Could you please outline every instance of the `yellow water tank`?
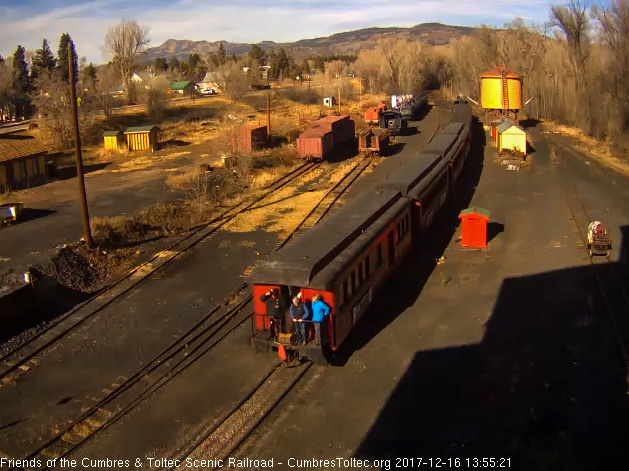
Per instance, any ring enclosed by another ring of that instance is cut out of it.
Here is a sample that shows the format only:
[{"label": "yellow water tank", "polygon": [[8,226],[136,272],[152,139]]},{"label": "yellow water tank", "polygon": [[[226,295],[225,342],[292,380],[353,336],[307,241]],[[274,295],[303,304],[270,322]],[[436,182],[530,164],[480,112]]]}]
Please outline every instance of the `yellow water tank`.
[{"label": "yellow water tank", "polygon": [[[483,109],[499,109],[520,110],[522,107],[522,86],[523,76],[511,71],[505,67],[501,66],[484,73],[480,74],[480,104]],[[506,96],[503,92],[506,91]]]}]

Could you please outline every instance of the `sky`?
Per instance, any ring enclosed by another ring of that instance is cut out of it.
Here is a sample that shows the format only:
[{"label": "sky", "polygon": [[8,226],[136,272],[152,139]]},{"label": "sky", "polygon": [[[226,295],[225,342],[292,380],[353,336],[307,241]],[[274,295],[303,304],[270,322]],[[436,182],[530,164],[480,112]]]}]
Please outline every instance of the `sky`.
[{"label": "sky", "polygon": [[30,50],[40,48],[43,37],[48,39],[55,55],[61,33],[68,32],[77,46],[78,54],[95,63],[107,62],[108,58],[102,47],[107,29],[124,19],[133,20],[150,28],[151,46],[159,45],[169,38],[176,39],[241,42],[259,42],[265,40],[288,42],[373,26],[411,26],[426,22],[438,22],[455,25],[472,26],[482,24],[500,26],[518,16],[528,22],[542,22],[547,20],[551,4],[559,3],[543,0],[272,0],[9,0],[0,0],[0,53],[4,57],[10,56],[19,44]]}]

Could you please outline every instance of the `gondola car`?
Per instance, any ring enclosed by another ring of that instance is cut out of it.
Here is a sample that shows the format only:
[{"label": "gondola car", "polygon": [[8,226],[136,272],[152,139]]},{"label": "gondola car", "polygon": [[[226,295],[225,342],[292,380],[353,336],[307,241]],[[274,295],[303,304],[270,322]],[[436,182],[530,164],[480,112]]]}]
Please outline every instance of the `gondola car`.
[{"label": "gondola car", "polygon": [[[258,350],[278,350],[280,343],[270,337],[269,322],[261,296],[271,289],[279,289],[285,306],[290,306],[290,299],[299,293],[307,305],[315,294],[321,294],[324,300],[331,308],[331,314],[322,331],[322,345],[316,348],[313,341],[304,346],[291,345],[286,348],[316,361],[328,362],[343,343],[387,279],[410,250],[412,244],[433,221],[437,212],[444,204],[466,158],[470,146],[471,112],[468,103],[456,103],[453,120],[427,149],[413,157],[404,157],[398,168],[381,180],[372,191],[358,196],[290,243],[271,258],[261,263],[251,276],[254,304],[251,345]],[[285,332],[293,331],[287,307],[284,313]]]}]

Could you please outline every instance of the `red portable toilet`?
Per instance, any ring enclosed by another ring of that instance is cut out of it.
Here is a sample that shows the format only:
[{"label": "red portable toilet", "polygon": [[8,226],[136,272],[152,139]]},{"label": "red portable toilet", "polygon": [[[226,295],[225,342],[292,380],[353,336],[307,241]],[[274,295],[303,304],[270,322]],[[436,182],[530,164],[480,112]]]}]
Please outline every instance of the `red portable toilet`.
[{"label": "red portable toilet", "polygon": [[459,217],[462,221],[462,236],[461,247],[468,247],[485,248],[487,244],[487,224],[491,214],[489,210],[474,206],[461,211]]}]

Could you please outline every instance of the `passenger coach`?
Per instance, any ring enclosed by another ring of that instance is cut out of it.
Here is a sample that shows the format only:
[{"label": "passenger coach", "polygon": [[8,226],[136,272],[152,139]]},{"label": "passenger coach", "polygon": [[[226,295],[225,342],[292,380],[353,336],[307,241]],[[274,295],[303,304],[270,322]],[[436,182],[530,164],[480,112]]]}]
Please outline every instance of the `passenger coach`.
[{"label": "passenger coach", "polygon": [[289,309],[292,298],[300,293],[305,304],[311,304],[314,294],[320,294],[332,310],[322,329],[321,347],[314,347],[313,328],[307,345],[285,345],[285,347],[316,361],[328,362],[332,354],[339,349],[389,276],[411,249],[412,243],[433,221],[438,211],[444,204],[460,174],[470,148],[472,114],[468,104],[455,102],[452,122],[420,153],[413,157],[400,158],[400,166],[377,184],[374,191],[362,194],[346,203],[343,207],[323,220],[259,266],[251,276],[254,304],[251,344],[255,349],[278,351],[280,342],[270,337],[266,303],[260,298],[271,289],[279,290],[283,305],[283,323],[285,332],[293,332]]}]

